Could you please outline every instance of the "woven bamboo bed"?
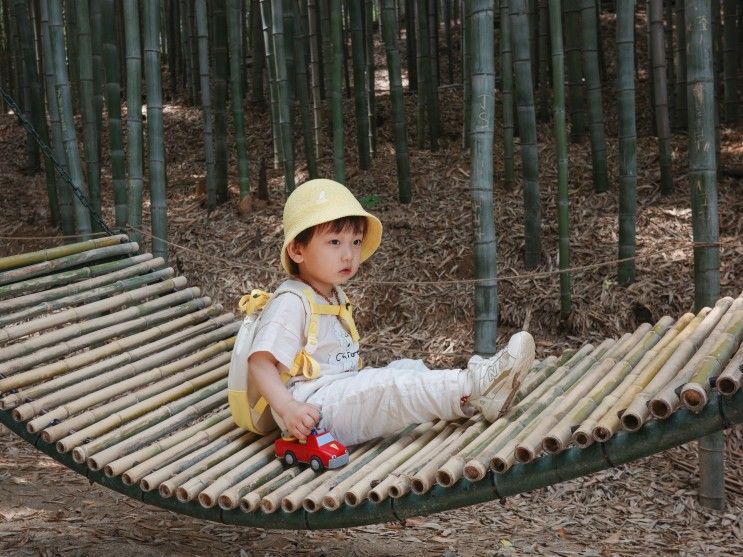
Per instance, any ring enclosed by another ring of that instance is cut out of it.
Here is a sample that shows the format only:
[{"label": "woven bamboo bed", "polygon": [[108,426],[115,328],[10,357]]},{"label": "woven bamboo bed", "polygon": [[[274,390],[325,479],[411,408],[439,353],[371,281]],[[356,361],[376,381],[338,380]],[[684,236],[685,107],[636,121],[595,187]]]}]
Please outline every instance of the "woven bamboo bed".
[{"label": "woven bamboo bed", "polygon": [[183,514],[226,523],[290,529],[334,528],[397,520],[505,497],[616,466],[742,422],[743,297],[722,299],[711,309],[640,326],[635,332],[594,346],[586,345],[537,363],[528,375],[510,412],[491,425],[478,416],[455,423],[429,423],[412,426],[395,438],[377,440],[352,449],[349,466],[318,474],[305,467],[286,467],[272,455],[273,436],[260,437],[238,430],[227,409],[226,380],[230,353],[240,321],[175,274],[160,258],[138,253],[138,246],[121,235],[0,259],[0,422],[41,451],[95,482],[139,500]]}]

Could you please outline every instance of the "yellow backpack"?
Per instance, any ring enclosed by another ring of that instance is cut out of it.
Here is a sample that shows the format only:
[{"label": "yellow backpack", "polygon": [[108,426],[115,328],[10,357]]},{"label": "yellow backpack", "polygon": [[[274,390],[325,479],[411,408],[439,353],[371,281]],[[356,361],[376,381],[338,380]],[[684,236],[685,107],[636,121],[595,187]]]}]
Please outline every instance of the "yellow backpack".
[{"label": "yellow backpack", "polygon": [[279,374],[283,383],[300,374],[309,379],[314,379],[320,376],[320,366],[312,356],[318,345],[317,335],[320,315],[336,315],[346,327],[354,342],[358,342],[359,336],[352,317],[352,308],[344,292],[338,287],[340,305],[317,304],[311,288],[298,281],[285,281],[274,294],[259,290],[254,290],[240,299],[239,306],[246,316],[238,332],[232,354],[228,376],[228,401],[234,421],[241,428],[260,434],[265,434],[274,430],[277,426],[266,400],[249,381],[248,364],[248,357],[260,320],[259,312],[272,300],[281,295],[289,293],[299,296],[303,302],[308,319],[305,333],[307,340],[304,348],[296,355],[291,370]]}]

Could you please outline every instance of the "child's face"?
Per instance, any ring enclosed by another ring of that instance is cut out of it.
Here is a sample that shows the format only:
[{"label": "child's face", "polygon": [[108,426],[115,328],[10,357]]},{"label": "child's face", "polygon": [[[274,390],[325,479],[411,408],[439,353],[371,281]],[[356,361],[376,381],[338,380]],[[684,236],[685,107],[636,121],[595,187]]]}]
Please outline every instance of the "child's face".
[{"label": "child's face", "polygon": [[292,241],[287,247],[289,257],[298,265],[300,278],[311,284],[324,294],[329,295],[333,286],[345,283],[356,274],[359,266],[363,234],[355,232],[351,226],[335,233],[331,228],[319,228],[305,246]]}]

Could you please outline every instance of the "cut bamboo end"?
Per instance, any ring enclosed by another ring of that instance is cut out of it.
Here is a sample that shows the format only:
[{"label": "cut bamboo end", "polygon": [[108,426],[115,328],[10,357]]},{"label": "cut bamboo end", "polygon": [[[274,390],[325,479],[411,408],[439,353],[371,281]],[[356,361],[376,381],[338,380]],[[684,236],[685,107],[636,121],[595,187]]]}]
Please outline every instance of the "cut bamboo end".
[{"label": "cut bamboo end", "polygon": [[202,507],[209,508],[213,507],[217,502],[209,493],[201,492],[197,498],[199,503]]},{"label": "cut bamboo end", "polygon": [[643,417],[633,412],[626,411],[621,418],[621,422],[624,429],[630,431],[638,431],[643,425],[644,421]]},{"label": "cut bamboo end", "polygon": [[85,464],[94,471],[98,471],[102,469],[105,465],[97,457],[96,459],[97,455],[93,455],[84,460]]},{"label": "cut bamboo end", "polygon": [[[599,425],[594,428],[592,433],[594,440],[601,442],[605,442],[609,440],[613,434],[611,430],[603,425]],[[631,431],[635,431],[640,428],[641,424],[637,425],[637,423],[633,422],[632,425],[634,429],[629,430]]]},{"label": "cut bamboo end", "polygon": [[308,512],[316,512],[322,508],[322,501],[314,498],[310,498],[306,497],[302,502],[302,507]]},{"label": "cut bamboo end", "polygon": [[59,452],[69,452],[69,450],[72,450],[72,456],[74,461],[80,464],[85,463],[87,456],[86,451],[81,447],[76,447],[67,449],[62,443],[62,440],[56,445]]},{"label": "cut bamboo end", "polygon": [[436,482],[443,487],[450,487],[460,479],[461,479],[463,474],[464,462],[461,457],[454,457],[442,466],[436,473]]},{"label": "cut bamboo end", "polygon": [[465,477],[470,481],[478,481],[484,478],[487,473],[487,469],[484,464],[476,460],[472,460],[465,465],[463,472]]},{"label": "cut bamboo end", "polygon": [[239,501],[237,498],[233,497],[231,493],[223,493],[218,497],[217,502],[220,508],[226,510],[230,510],[235,509],[239,505]]},{"label": "cut bamboo end", "polygon": [[685,386],[682,392],[682,399],[686,407],[697,413],[702,410],[708,401],[708,395],[704,388],[700,385],[695,383],[690,383]]},{"label": "cut bamboo end", "polygon": [[[36,413],[27,405],[23,405],[26,407],[17,407],[12,410],[11,414],[14,420],[20,422],[25,421],[32,417]],[[27,424],[27,430],[31,433],[36,433],[40,428],[35,428],[31,429],[31,424]]]},{"label": "cut bamboo end", "polygon": [[172,497],[175,493],[175,489],[166,483],[161,483],[158,487],[158,493],[164,498],[168,498]]},{"label": "cut bamboo end", "polygon": [[521,463],[527,463],[532,461],[535,457],[535,451],[529,447],[521,446],[517,446],[514,452],[514,455],[517,461]]},{"label": "cut bamboo end", "polygon": [[188,502],[194,498],[196,494],[192,494],[182,486],[176,488],[175,493],[176,497],[179,501],[184,503]]},{"label": "cut bamboo end", "polygon": [[498,473],[505,473],[512,465],[511,461],[505,457],[499,455],[492,458],[490,464],[491,469]]},{"label": "cut bamboo end", "polygon": [[579,430],[575,434],[573,439],[576,445],[582,448],[586,448],[591,445],[594,441],[593,437],[587,431]]},{"label": "cut bamboo end", "polygon": [[740,387],[740,380],[736,381],[733,377],[719,377],[716,382],[716,387],[720,393],[726,396],[731,396],[735,394]]},{"label": "cut bamboo end", "polygon": [[333,511],[338,509],[342,503],[342,499],[336,494],[332,492],[332,491],[322,498],[322,506],[327,510]]},{"label": "cut bamboo end", "polygon": [[543,439],[542,443],[542,447],[545,452],[552,454],[556,454],[564,450],[565,446],[562,440],[555,436],[548,436]]},{"label": "cut bamboo end", "polygon": [[429,491],[433,486],[435,482],[435,474],[433,471],[429,474],[424,476],[422,475],[417,475],[412,479],[411,486],[413,492],[419,495],[421,495]]},{"label": "cut bamboo end", "polygon": [[[122,481],[127,485],[133,485],[137,482],[136,478],[132,477],[128,472],[124,472],[121,476]],[[104,473],[109,477],[113,477],[112,471],[109,465],[104,466]],[[145,490],[150,492],[150,489]]]},{"label": "cut bamboo end", "polygon": [[390,487],[389,494],[392,498],[399,498],[407,494],[411,489],[412,483],[409,477],[401,476],[394,481]]},{"label": "cut bamboo end", "polygon": [[249,494],[241,498],[239,506],[245,512],[253,512],[257,510],[260,505],[261,499],[259,495],[255,494]]},{"label": "cut bamboo end", "polygon": [[272,500],[273,499],[263,498],[260,502],[260,509],[264,512],[269,514],[277,511],[280,505]]},{"label": "cut bamboo end", "polygon": [[673,408],[672,404],[668,401],[664,399],[659,398],[651,401],[649,406],[651,414],[658,419],[666,419],[673,412]]}]

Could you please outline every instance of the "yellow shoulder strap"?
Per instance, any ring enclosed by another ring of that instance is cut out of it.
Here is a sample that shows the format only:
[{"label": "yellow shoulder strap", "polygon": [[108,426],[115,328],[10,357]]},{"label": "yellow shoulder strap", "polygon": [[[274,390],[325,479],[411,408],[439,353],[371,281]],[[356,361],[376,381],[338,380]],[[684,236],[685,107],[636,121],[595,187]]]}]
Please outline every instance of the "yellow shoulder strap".
[{"label": "yellow shoulder strap", "polygon": [[238,305],[240,310],[244,312],[248,315],[251,315],[262,309],[273,296],[271,293],[257,289],[253,289],[250,294],[247,294],[241,297]]}]

